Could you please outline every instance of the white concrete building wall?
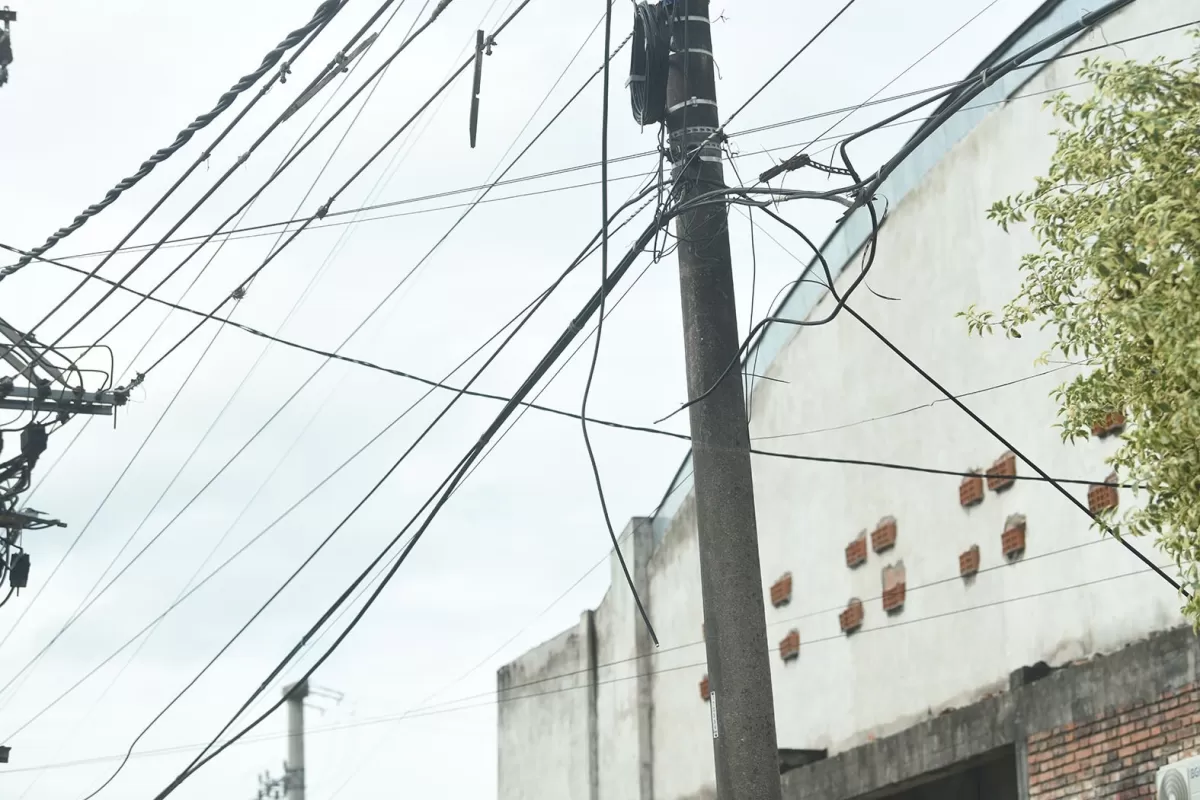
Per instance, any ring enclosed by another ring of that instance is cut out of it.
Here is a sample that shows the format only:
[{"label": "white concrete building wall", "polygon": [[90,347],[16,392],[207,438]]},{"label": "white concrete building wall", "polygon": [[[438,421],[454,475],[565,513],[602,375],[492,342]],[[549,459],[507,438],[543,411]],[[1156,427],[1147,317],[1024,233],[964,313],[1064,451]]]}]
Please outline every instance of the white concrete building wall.
[{"label": "white concrete building wall", "polygon": [[[641,623],[618,562],[611,558],[610,580],[611,587],[596,611],[598,664],[611,665],[598,670],[597,710],[599,739],[599,767],[598,796],[603,800],[626,800],[639,797],[639,757],[637,727],[638,702],[636,674],[645,667],[636,660],[636,625]],[[629,551],[627,535],[622,541],[623,550]]]},{"label": "white concrete building wall", "polygon": [[589,731],[589,613],[585,613],[579,625],[546,642],[500,670],[498,677],[498,780],[500,800],[590,800]]},{"label": "white concrete building wall", "polygon": [[[764,591],[785,571],[793,574],[794,592],[789,606],[766,609],[772,647],[794,627],[800,632],[801,657],[788,665],[771,653],[780,748],[842,751],[1005,687],[1011,670],[1040,661],[1055,665],[1103,652],[1180,623],[1178,597],[1117,542],[1100,538],[1085,514],[1047,484],[1022,480],[1003,494],[987,491],[982,505],[964,510],[958,500],[959,478],[755,456],[754,465]],[[1027,229],[1005,234],[985,216],[990,203],[1033,185],[1052,155],[1055,120],[1040,102],[1054,90],[1075,83],[1079,58],[1048,65],[1016,93],[1034,98],[1013,100],[993,110],[889,211],[869,284],[894,302],[859,289],[850,304],[951,391],[959,394],[1020,380],[963,400],[1054,477],[1104,481],[1114,440],[1095,440],[1068,447],[1059,438],[1051,389],[1075,374],[1076,366],[1030,378],[1061,364],[1036,365],[1049,337],[1030,331],[1024,339],[970,338],[957,314],[972,303],[997,310],[1016,293],[1018,258],[1036,246]],[[884,461],[953,470],[989,467],[1005,448],[939,394],[848,314],[830,325],[797,331],[763,373],[788,382],[759,381],[754,393],[751,432],[756,448],[786,453]],[[705,672],[698,554],[692,498],[685,498],[649,561],[649,606],[662,645],[648,661],[653,699],[653,783],[655,800],[701,800],[712,795],[713,772],[708,707],[698,693]],[[1142,0],[1103,25],[1109,42],[1200,18],[1200,0]],[[627,627],[638,622],[618,572],[600,616],[600,665],[628,656]],[[844,547],[888,514],[898,520],[897,546],[854,570],[846,567]],[[1184,56],[1194,44],[1184,30],[1123,44],[1126,57]],[[507,729],[524,718],[501,713],[501,761],[514,743],[528,752],[562,745],[536,728]],[[881,609],[881,569],[902,561],[908,590],[903,610],[890,616]],[[1024,556],[1008,564],[999,550],[1005,519],[1016,512],[1028,519]],[[609,744],[626,730],[629,695],[601,686],[612,694],[612,710],[602,715],[600,742]],[[838,614],[853,596],[863,600],[866,616],[861,631],[846,637],[839,628]],[[959,577],[958,556],[974,544],[981,549],[981,573],[969,582]],[[622,624],[609,616],[616,596],[625,597]],[[605,763],[605,781],[625,758],[613,752]],[[1166,559],[1144,540],[1134,545],[1162,564]],[[844,291],[858,267],[854,259],[837,283]],[[822,317],[834,308],[828,296],[811,313]],[[1073,484],[1069,491],[1086,504],[1087,487]],[[1095,35],[1072,45],[1075,50],[1103,42]],[[601,667],[601,679],[630,675]],[[529,721],[549,726],[550,711]],[[1019,460],[1018,474],[1033,474]]]}]

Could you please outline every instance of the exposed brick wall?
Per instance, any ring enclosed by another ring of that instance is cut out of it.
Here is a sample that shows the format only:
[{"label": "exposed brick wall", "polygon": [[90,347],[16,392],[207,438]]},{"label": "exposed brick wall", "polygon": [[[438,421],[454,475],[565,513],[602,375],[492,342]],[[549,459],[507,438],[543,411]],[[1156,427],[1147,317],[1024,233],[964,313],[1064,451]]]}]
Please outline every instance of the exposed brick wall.
[{"label": "exposed brick wall", "polygon": [[1028,737],[1029,799],[1036,800],[1109,798],[1120,800],[1155,796],[1155,775],[1158,768],[1173,760],[1200,752],[1200,686],[1195,685],[1161,695],[1157,700],[1121,707],[1102,717],[1072,723],[1053,730],[1037,733]]}]

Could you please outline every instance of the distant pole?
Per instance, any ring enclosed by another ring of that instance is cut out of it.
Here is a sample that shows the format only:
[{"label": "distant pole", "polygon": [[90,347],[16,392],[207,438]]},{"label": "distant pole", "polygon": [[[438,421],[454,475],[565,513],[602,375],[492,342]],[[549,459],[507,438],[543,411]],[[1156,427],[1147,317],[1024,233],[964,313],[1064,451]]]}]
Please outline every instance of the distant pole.
[{"label": "distant pole", "polygon": [[305,781],[304,720],[304,702],[310,691],[306,680],[284,688],[288,718],[288,751],[285,774],[286,800],[305,800]]},{"label": "distant pole", "polygon": [[[733,369],[711,395],[689,407],[716,775],[718,800],[780,800],[781,788],[746,412],[740,369]],[[709,390],[737,357],[739,348],[726,203],[718,202],[681,214],[676,224],[689,400]],[[680,204],[724,186],[716,93],[708,0],[663,0],[672,17],[672,41],[667,91],[667,122]]]}]

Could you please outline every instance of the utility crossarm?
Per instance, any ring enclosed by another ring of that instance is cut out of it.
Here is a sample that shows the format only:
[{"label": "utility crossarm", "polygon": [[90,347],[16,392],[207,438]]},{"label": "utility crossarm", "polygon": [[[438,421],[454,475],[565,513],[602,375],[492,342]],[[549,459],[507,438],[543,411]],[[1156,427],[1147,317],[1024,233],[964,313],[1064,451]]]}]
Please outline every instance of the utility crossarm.
[{"label": "utility crossarm", "polygon": [[128,394],[120,390],[101,392],[84,392],[73,389],[52,389],[46,384],[36,387],[19,386],[10,384],[11,379],[6,380],[0,379],[0,409],[27,410],[54,412],[66,412],[70,414],[112,415],[114,407],[123,405],[127,401]]},{"label": "utility crossarm", "polygon": [[30,345],[37,342],[32,336],[25,336],[0,318],[0,335],[8,339],[14,346],[0,345],[5,348],[4,360],[17,370],[17,374],[25,377],[33,383],[39,380],[36,370],[41,369],[54,381],[64,386],[69,386],[62,372],[51,364]]}]

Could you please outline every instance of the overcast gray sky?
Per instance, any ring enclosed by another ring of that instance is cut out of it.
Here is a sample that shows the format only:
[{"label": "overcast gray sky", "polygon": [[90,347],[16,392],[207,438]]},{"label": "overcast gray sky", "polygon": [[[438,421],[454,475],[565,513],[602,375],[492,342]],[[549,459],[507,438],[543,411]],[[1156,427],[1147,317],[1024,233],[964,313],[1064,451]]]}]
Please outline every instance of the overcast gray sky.
[{"label": "overcast gray sky", "polygon": [[[396,786],[414,796],[484,799],[495,795],[495,668],[577,620],[606,590],[607,570],[592,570],[609,546],[577,422],[531,411],[465,483],[362,623],[313,679],[346,697],[309,716],[309,800],[366,797]],[[112,759],[33,772],[26,767],[104,758],[121,751],[297,566],[443,407],[449,395],[436,393],[316,494],[310,489],[424,392],[420,384],[333,362],[55,645],[28,675],[0,697],[0,742],[14,747],[11,768],[0,772],[0,797],[75,800],[92,791],[118,764]],[[214,0],[210,2],[18,0],[10,81],[0,92],[0,243],[32,248],[134,169],[312,13],[317,1]],[[51,639],[135,532],[116,569],[150,540],[324,360],[272,346],[153,515],[143,519],[264,351],[265,341],[225,328],[147,445],[50,584],[0,649],[0,686]],[[598,186],[481,205],[342,352],[428,377],[442,377],[550,283],[596,230],[601,212]],[[150,797],[170,780],[206,741],[351,579],[406,522],[496,414],[497,403],[465,398],[318,558],[137,747],[170,752],[133,758],[104,797]],[[603,5],[532,0],[485,63],[478,148],[468,147],[469,73],[335,203],[333,211],[484,183],[577,50],[585,48],[517,144],[522,146],[601,63]],[[986,6],[986,12],[886,91],[897,93],[960,78],[1036,6],[1035,0],[861,0],[729,127],[732,132],[861,102]],[[305,233],[263,272],[233,319],[273,332],[305,293],[283,336],[333,350],[453,223],[469,193],[392,208],[410,215]],[[8,633],[162,413],[217,331],[210,323],[152,373],[116,420],[95,419],[52,472],[49,468],[84,424],[79,418],[52,439],[31,504],[71,525],[26,537],[33,564],[29,589],[0,611],[0,635]],[[608,321],[589,410],[596,416],[645,425],[678,405],[685,396],[676,271],[671,258],[650,268]],[[310,214],[403,122],[461,60],[477,26],[492,30],[511,1],[455,0],[442,18],[395,62],[301,210]],[[749,97],[843,2],[738,3],[714,0],[720,100],[727,113]],[[134,241],[156,241],[240,154],[377,6],[374,0],[351,0],[329,29]],[[207,234],[261,184],[334,91],[322,120],[398,45],[423,3],[407,0],[360,66],[285,124],[179,233]],[[675,440],[595,428],[593,436],[615,525],[653,510],[686,448]],[[510,393],[596,285],[601,264],[594,257],[578,270],[479,381],[484,390]],[[241,107],[244,101],[48,256],[63,257],[113,246]],[[282,712],[185,784],[175,797],[252,797],[257,772],[279,769],[284,756]],[[600,154],[598,81],[512,172],[517,177],[596,161]],[[165,619],[131,661],[132,647],[16,736],[13,732],[165,609],[204,563],[206,574],[300,498],[302,506]],[[358,102],[252,207],[243,225],[290,218],[362,102]],[[59,267],[36,263],[0,285],[0,315],[18,327],[34,325],[79,279]],[[147,304],[106,339],[125,379],[152,363],[194,323],[174,313],[137,361],[132,360],[166,311]],[[205,270],[185,302],[209,310],[261,262],[276,239],[268,235],[228,243]],[[637,129],[628,112],[625,53],[613,62],[611,153],[616,156],[652,150],[657,132]],[[765,168],[764,149],[804,144],[835,117],[734,138],[744,176]],[[756,316],[798,271],[790,256],[759,238]],[[546,404],[577,410],[590,352],[587,346],[542,396]],[[745,219],[731,218],[740,316],[749,326],[752,270]],[[126,295],[113,297],[66,339],[69,344],[91,343],[134,304]],[[130,285],[152,288],[191,251],[168,247],[139,269]],[[92,285],[37,332],[47,342],[82,314],[105,288]],[[598,168],[498,188],[495,197],[597,181]],[[897,127],[860,146],[860,163],[871,168],[912,129]],[[394,722],[359,724],[419,707],[433,694],[467,708]],[[787,212],[820,241],[834,220],[828,209],[792,207]],[[202,251],[159,294],[175,301],[217,248]],[[647,173],[658,161],[645,157],[612,165],[613,178]],[[628,34],[632,9],[615,4],[614,43]],[[896,106],[863,110],[838,130],[852,131]],[[102,273],[115,278],[138,261],[138,254],[121,254]],[[876,289],[900,291],[908,276],[875,274]],[[636,189],[637,179],[612,183],[614,206]],[[318,654],[308,650],[287,675],[301,673]],[[614,236],[614,254],[632,239],[632,228]],[[542,611],[585,574],[570,595]],[[806,420],[808,428],[844,420]]]}]

